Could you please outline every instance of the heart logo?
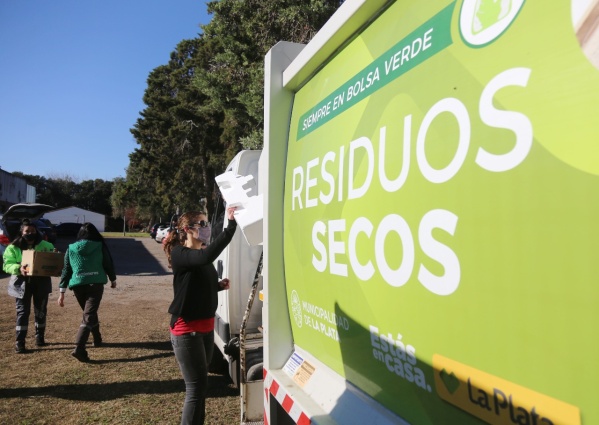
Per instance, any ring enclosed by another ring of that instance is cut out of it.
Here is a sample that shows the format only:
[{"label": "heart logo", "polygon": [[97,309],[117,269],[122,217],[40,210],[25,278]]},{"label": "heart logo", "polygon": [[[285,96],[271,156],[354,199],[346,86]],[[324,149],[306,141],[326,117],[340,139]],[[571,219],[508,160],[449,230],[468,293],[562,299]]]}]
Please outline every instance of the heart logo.
[{"label": "heart logo", "polygon": [[460,384],[460,382],[453,372],[450,375],[444,368],[440,373],[441,380],[442,380],[447,390],[452,394],[459,388]]}]

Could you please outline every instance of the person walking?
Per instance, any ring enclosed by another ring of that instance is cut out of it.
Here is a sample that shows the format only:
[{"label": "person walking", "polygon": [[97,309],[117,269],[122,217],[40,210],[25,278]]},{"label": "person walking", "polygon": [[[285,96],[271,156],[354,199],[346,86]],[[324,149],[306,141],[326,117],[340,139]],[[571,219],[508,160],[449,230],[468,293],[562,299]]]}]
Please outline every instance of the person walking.
[{"label": "person walking", "polygon": [[3,255],[3,271],[11,275],[20,277],[26,286],[21,298],[16,297],[16,336],[15,349],[16,353],[27,353],[25,341],[28,331],[28,326],[32,299],[34,307],[35,329],[35,345],[41,347],[46,345],[45,336],[48,298],[52,290],[51,278],[47,276],[29,276],[28,265],[21,264],[23,250],[32,249],[36,251],[50,252],[55,250],[54,245],[42,239],[42,236],[35,225],[26,218],[21,222],[19,234],[11,244],[7,246]]},{"label": "person walking", "polygon": [[229,279],[218,280],[218,274],[213,264],[218,256],[230,242],[235,232],[237,224],[234,217],[235,208],[227,208],[228,225],[211,244],[210,241],[211,231],[206,214],[202,212],[185,212],[179,219],[175,228],[169,235],[163,247],[174,275],[173,280],[174,297],[168,311],[171,315],[170,325],[171,343],[185,383],[186,392],[181,421],[182,425],[195,425],[204,423],[205,415],[205,403],[208,381],[208,368],[214,348],[214,319],[218,301],[217,291],[229,289]]},{"label": "person walking", "polygon": [[109,278],[111,282],[111,288],[116,288],[116,276],[112,258],[103,237],[92,223],[87,222],[82,224],[77,236],[77,241],[69,246],[65,254],[64,265],[59,285],[60,293],[58,300],[58,305],[64,308],[64,297],[67,287],[72,290],[83,312],[82,321],[76,336],[75,347],[71,355],[81,362],[86,362],[90,360],[86,349],[86,345],[91,332],[94,347],[99,347],[102,343],[98,315],[98,311],[104,291],[104,287]]}]

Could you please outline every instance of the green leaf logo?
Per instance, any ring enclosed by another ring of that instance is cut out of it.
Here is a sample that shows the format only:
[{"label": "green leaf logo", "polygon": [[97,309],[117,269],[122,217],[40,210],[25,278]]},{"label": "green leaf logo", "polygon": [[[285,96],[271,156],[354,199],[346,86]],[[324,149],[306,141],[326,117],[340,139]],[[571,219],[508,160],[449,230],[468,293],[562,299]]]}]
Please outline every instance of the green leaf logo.
[{"label": "green leaf logo", "polygon": [[505,1],[497,0],[477,0],[472,28],[472,32],[476,34],[490,27],[495,24],[507,15],[511,2],[510,0]]},{"label": "green leaf logo", "polygon": [[493,41],[503,34],[515,19],[524,4],[525,0],[464,0],[460,13],[460,32],[464,41],[470,45],[475,46],[483,46]]},{"label": "green leaf logo", "polygon": [[448,391],[452,394],[459,388],[460,384],[460,382],[453,372],[450,375],[444,368],[440,373],[440,375],[441,379],[445,386]]}]

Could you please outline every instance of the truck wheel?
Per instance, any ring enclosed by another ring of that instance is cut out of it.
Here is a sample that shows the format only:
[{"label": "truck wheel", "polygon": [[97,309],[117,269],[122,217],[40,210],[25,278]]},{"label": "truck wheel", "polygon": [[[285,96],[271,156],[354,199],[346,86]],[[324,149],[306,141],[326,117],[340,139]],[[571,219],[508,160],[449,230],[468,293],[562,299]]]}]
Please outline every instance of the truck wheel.
[{"label": "truck wheel", "polygon": [[212,358],[208,366],[208,372],[221,375],[228,375],[228,363],[216,345],[215,344],[213,352]]},{"label": "truck wheel", "polygon": [[247,381],[250,382],[255,381],[259,381],[263,379],[263,363],[261,362],[250,367],[247,372]]}]

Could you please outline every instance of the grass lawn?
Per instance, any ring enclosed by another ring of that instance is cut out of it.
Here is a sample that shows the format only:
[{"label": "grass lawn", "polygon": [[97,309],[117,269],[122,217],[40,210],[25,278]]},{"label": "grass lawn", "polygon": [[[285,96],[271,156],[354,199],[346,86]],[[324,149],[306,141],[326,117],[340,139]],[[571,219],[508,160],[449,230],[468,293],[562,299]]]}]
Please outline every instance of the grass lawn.
[{"label": "grass lawn", "polygon": [[122,232],[102,232],[102,236],[107,238],[118,237],[124,237],[141,238],[150,237],[150,234],[146,232],[125,232],[124,236]]}]

